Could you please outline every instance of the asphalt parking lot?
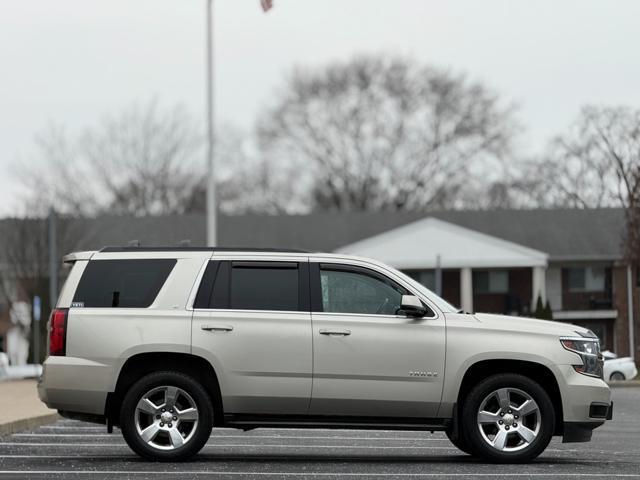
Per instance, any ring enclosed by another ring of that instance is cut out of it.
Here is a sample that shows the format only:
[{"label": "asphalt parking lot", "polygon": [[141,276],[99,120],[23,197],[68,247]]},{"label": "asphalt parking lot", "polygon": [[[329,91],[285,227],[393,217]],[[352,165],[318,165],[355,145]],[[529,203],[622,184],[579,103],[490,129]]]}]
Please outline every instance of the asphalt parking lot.
[{"label": "asphalt parking lot", "polygon": [[471,478],[475,477],[564,478],[583,476],[593,478],[640,478],[640,388],[615,388],[612,393],[615,404],[614,420],[597,430],[591,443],[563,445],[555,438],[548,448],[534,463],[527,465],[494,465],[481,463],[455,449],[442,433],[381,431],[264,429],[247,432],[225,429],[214,430],[210,442],[193,461],[179,464],[162,464],[146,462],[133,455],[117,430],[110,436],[104,427],[65,420],[27,432],[18,433],[0,440],[0,478],[136,478],[287,478],[347,479],[352,478]]}]

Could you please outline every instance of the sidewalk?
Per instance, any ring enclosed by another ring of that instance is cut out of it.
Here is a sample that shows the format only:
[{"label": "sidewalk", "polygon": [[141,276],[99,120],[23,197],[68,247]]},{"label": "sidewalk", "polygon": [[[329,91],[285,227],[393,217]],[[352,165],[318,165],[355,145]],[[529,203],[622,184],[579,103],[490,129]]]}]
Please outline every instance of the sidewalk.
[{"label": "sidewalk", "polygon": [[55,421],[58,417],[56,411],[47,408],[39,399],[37,393],[35,380],[18,380],[14,381],[0,381],[0,436],[7,435],[20,430],[30,429],[43,424]]}]

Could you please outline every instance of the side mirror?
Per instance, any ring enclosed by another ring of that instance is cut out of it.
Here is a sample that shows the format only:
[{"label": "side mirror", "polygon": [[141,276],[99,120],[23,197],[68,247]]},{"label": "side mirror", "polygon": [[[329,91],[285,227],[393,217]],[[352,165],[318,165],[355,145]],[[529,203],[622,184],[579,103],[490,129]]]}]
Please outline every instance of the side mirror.
[{"label": "side mirror", "polygon": [[404,311],[407,316],[412,317],[423,317],[427,312],[426,308],[418,297],[411,295],[403,295],[401,301],[401,310]]}]

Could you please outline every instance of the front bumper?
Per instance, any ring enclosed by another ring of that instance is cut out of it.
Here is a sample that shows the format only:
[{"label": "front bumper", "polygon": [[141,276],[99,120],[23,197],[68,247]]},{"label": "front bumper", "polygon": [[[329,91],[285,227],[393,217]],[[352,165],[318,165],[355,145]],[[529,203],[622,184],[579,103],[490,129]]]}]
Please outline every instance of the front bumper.
[{"label": "front bumper", "polygon": [[605,404],[594,402],[590,408],[590,417],[594,419],[599,419],[599,421],[579,422],[565,422],[563,430],[563,443],[580,442],[586,442],[591,441],[593,430],[603,424],[605,420],[611,420],[613,416],[613,402],[609,404]]},{"label": "front bumper", "polygon": [[563,423],[603,422],[607,417],[601,413],[596,416],[592,416],[592,404],[607,406],[611,404],[611,391],[607,384],[600,378],[590,377],[576,372],[571,365],[563,365],[558,367],[562,376],[558,380],[562,398],[563,416]]}]

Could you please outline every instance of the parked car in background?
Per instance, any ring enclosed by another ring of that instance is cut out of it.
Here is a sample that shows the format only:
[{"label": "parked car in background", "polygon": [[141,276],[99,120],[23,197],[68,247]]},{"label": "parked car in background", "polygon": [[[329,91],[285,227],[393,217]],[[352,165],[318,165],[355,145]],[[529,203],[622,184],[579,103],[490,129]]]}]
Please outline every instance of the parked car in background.
[{"label": "parked car in background", "polygon": [[602,354],[604,358],[604,364],[603,369],[604,375],[604,379],[608,381],[615,381],[630,380],[636,377],[638,373],[634,360],[630,357],[626,357],[618,358],[615,353],[608,351],[604,351]]}]

